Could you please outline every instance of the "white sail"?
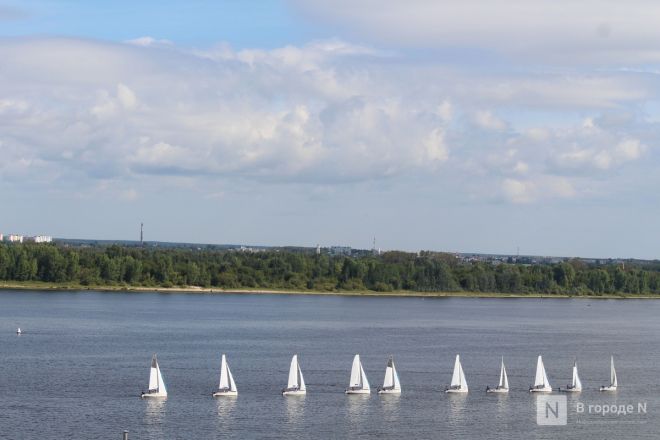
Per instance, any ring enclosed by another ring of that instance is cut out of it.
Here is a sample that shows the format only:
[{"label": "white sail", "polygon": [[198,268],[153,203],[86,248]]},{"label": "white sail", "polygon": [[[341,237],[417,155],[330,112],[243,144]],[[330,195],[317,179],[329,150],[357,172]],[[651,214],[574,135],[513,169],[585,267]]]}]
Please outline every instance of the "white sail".
[{"label": "white sail", "polygon": [[166,387],[160,370],[157,359],[156,354],[153,354],[150,370],[149,383],[148,391],[146,393],[142,393],[142,397],[167,397],[167,392]]},{"label": "white sail", "polygon": [[392,369],[394,380],[394,389],[397,390],[401,390],[401,387],[397,371],[393,361],[392,359]]},{"label": "white sail", "polygon": [[468,388],[464,373],[463,368],[462,370],[462,366],[459,362],[460,378],[460,388],[466,391],[468,390]]},{"label": "white sail", "polygon": [[573,390],[579,391],[582,389],[582,385],[578,374],[578,370],[576,362],[575,361],[573,368],[572,381],[571,386]]},{"label": "white sail", "polygon": [[232,374],[228,364],[227,365],[226,367],[227,375],[229,378],[229,387],[230,391],[235,392],[237,392],[237,388]]},{"label": "white sail", "polygon": [[460,364],[459,355],[457,355],[455,361],[452,378],[451,381],[451,387],[458,387],[461,385],[460,380],[460,374],[459,370],[460,368]]},{"label": "white sail", "polygon": [[290,389],[298,389],[300,384],[299,381],[299,367],[297,355],[293,355],[290,366],[287,388]]},{"label": "white sail", "polygon": [[453,372],[451,384],[451,388],[463,390],[467,391],[468,387],[466,382],[465,377],[460,361],[460,357],[458,354],[456,357],[455,364]]},{"label": "white sail", "polygon": [[542,356],[538,356],[534,387],[550,387],[549,383],[542,359]]},{"label": "white sail", "polygon": [[356,354],[353,361],[350,380],[349,387],[346,391],[346,394],[370,394],[370,386],[367,377],[361,364],[359,354]]},{"label": "white sail", "polygon": [[227,372],[227,365],[226,358],[225,354],[222,354],[220,372],[219,389],[228,389],[229,387],[229,378]]},{"label": "white sail", "polygon": [[618,385],[617,377],[616,372],[614,365],[613,356],[611,358],[611,375],[610,386],[614,388],[616,388]]},{"label": "white sail", "polygon": [[167,392],[165,384],[163,380],[162,375],[160,369],[158,365],[156,365],[158,384],[158,394],[163,395],[167,395]]},{"label": "white sail", "polygon": [[359,354],[356,354],[354,358],[351,371],[350,382],[349,386],[352,388],[362,388],[362,379],[361,372],[362,368]]},{"label": "white sail", "polygon": [[300,366],[299,362],[297,366],[298,378],[298,382],[300,391],[306,391],[306,387],[304,379]]},{"label": "white sail", "polygon": [[150,369],[149,386],[149,391],[158,392],[160,379],[158,364],[156,355],[154,353],[152,360]]},{"label": "white sail", "polygon": [[383,389],[388,390],[388,389],[395,390],[399,390],[401,389],[399,380],[395,365],[392,357],[390,357],[387,365],[384,379],[383,384]]},{"label": "white sail", "polygon": [[387,366],[383,383],[383,388],[392,388],[394,385],[394,380],[393,369],[391,365],[391,361],[389,361]]},{"label": "white sail", "polygon": [[219,390],[228,390],[233,392],[237,392],[237,389],[226,358],[226,354],[222,354],[221,361],[220,374],[219,387],[218,385]]},{"label": "white sail", "polygon": [[362,389],[365,390],[370,390],[370,386],[367,378],[361,363],[360,364],[360,369],[361,381]]},{"label": "white sail", "polygon": [[508,379],[504,363],[502,358],[499,384],[499,388],[507,389],[509,388]]}]

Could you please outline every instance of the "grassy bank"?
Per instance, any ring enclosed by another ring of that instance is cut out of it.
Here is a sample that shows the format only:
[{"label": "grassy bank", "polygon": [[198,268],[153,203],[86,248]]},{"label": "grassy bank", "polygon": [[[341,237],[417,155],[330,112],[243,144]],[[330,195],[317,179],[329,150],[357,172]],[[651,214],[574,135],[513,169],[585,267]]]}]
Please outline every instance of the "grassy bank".
[{"label": "grassy bank", "polygon": [[85,291],[120,292],[165,292],[170,293],[247,294],[268,294],[307,295],[360,296],[381,297],[464,297],[487,298],[578,298],[611,299],[660,299],[660,296],[638,295],[629,294],[623,295],[604,294],[583,296],[545,293],[516,294],[492,292],[468,292],[464,291],[450,292],[438,292],[402,291],[379,292],[368,290],[354,290],[348,291],[340,290],[326,291],[304,290],[266,289],[257,288],[253,289],[233,289],[207,288],[195,286],[155,287],[120,285],[97,285],[91,286],[72,283],[51,283],[35,281],[25,282],[14,282],[0,282],[0,290],[29,290],[52,291]]}]

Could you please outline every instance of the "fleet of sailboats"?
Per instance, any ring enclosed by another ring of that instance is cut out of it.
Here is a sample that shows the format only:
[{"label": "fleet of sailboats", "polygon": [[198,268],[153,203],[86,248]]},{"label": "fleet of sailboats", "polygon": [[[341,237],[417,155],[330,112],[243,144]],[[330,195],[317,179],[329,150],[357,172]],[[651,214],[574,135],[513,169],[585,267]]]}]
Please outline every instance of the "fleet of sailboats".
[{"label": "fleet of sailboats", "polygon": [[220,377],[218,388],[213,394],[213,397],[233,397],[238,395],[237,388],[235,382],[228,364],[226,359],[226,355],[223,353],[221,358]]},{"label": "fleet of sailboats", "polygon": [[614,365],[613,356],[611,356],[610,380],[610,385],[608,386],[602,386],[600,387],[600,391],[616,391],[617,389],[618,384],[616,372]]},{"label": "fleet of sailboats", "polygon": [[348,394],[370,394],[370,386],[362,365],[359,354],[356,354],[354,358],[352,366],[349,386],[344,393]]},{"label": "fleet of sailboats", "polygon": [[149,385],[147,392],[142,392],[141,397],[144,398],[167,398],[167,392],[158,363],[156,354],[153,354],[150,370]]},{"label": "fleet of sailboats", "polygon": [[287,388],[284,389],[282,393],[285,396],[298,396],[306,394],[306,387],[301,369],[298,360],[298,356],[296,353],[292,358],[289,372]]},{"label": "fleet of sailboats", "polygon": [[468,393],[468,387],[462,367],[460,361],[460,357],[457,353],[451,382],[450,387],[445,390],[448,393]]},{"label": "fleet of sailboats", "polygon": [[541,355],[538,355],[537,366],[534,385],[528,390],[531,392],[549,393],[552,392],[552,388],[549,383],[546,372]]},{"label": "fleet of sailboats", "polygon": [[401,394],[401,387],[397,371],[393,359],[392,355],[388,360],[383,383],[383,386],[378,389],[378,394]]},{"label": "fleet of sailboats", "polygon": [[509,393],[509,386],[508,379],[505,366],[503,360],[503,356],[501,360],[501,365],[499,381],[498,385],[494,388],[487,387],[486,391],[489,393]]},{"label": "fleet of sailboats", "polygon": [[[284,396],[300,396],[306,394],[306,386],[300,365],[298,355],[294,354],[291,360],[289,371],[287,387],[281,391]],[[370,386],[361,361],[360,354],[356,354],[353,359],[349,387],[345,390],[345,394],[370,394]],[[158,362],[156,354],[154,354],[151,363],[148,390],[141,393],[141,398],[164,398],[168,396],[167,391]],[[222,354],[218,389],[213,393],[213,397],[238,396],[237,388],[226,358],[226,354]],[[378,394],[400,394],[402,389],[394,361],[391,355],[388,360],[382,387],[378,388]],[[445,391],[449,393],[468,393],[468,386],[460,359],[460,355],[456,354],[451,383]],[[534,385],[529,388],[529,392],[544,393],[549,393],[553,391],[548,379],[541,354],[538,357]],[[500,373],[498,385],[494,388],[486,387],[486,393],[509,393],[509,385],[506,368],[502,356],[500,367]],[[583,388],[578,371],[577,360],[573,366],[571,383],[562,391],[569,392],[581,392]],[[618,382],[612,355],[610,366],[610,384],[606,386],[601,386],[599,391],[617,391]]]}]

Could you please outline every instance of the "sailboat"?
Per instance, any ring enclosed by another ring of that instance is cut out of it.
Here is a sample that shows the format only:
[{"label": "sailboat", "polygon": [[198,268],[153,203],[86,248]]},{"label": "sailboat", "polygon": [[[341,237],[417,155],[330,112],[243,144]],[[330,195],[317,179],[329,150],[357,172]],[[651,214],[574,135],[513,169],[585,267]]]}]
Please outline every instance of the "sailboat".
[{"label": "sailboat", "polygon": [[297,396],[306,394],[306,387],[301,369],[298,360],[298,354],[293,355],[290,366],[287,388],[283,390],[282,395],[287,396],[292,395]]},{"label": "sailboat", "polygon": [[582,386],[580,378],[579,379],[577,364],[575,361],[574,364],[572,372],[572,381],[570,385],[567,385],[566,392],[581,392],[582,390]]},{"label": "sailboat", "polygon": [[450,387],[445,390],[448,393],[468,393],[468,386],[466,382],[459,355],[457,353],[456,357],[453,373],[451,382]]},{"label": "sailboat", "polygon": [[237,389],[231,372],[228,363],[227,363],[225,354],[222,354],[221,360],[220,377],[219,385],[217,390],[213,393],[213,397],[232,397],[237,396]]},{"label": "sailboat", "polygon": [[613,359],[613,355],[611,358],[610,386],[602,386],[600,387],[600,391],[616,391],[617,389],[618,384],[616,372],[614,365]]},{"label": "sailboat", "polygon": [[382,387],[378,389],[378,394],[401,394],[401,388],[399,379],[393,359],[393,356],[390,356],[387,365],[383,385]]},{"label": "sailboat", "polygon": [[21,335],[22,333],[20,326],[19,328],[18,326],[16,333],[17,335]]},{"label": "sailboat", "polygon": [[494,388],[487,387],[486,391],[489,393],[509,393],[509,388],[508,379],[505,366],[503,360],[502,356],[501,365],[501,369],[500,373],[499,384]]},{"label": "sailboat", "polygon": [[353,361],[351,372],[349,388],[346,389],[345,394],[370,394],[370,387],[365,373],[361,363],[359,354],[356,354]]},{"label": "sailboat", "polygon": [[149,387],[147,391],[140,394],[142,398],[167,398],[167,392],[158,363],[156,354],[154,354],[152,358],[149,381]]},{"label": "sailboat", "polygon": [[538,356],[537,366],[534,385],[528,390],[531,392],[536,392],[549,393],[553,391],[549,383],[541,355]]}]

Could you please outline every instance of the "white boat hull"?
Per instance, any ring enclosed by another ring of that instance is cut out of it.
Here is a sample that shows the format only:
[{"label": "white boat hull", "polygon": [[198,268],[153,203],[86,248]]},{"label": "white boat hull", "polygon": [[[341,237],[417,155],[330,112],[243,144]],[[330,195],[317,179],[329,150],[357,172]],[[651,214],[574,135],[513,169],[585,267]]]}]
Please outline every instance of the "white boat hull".
[{"label": "white boat hull", "polygon": [[464,394],[468,393],[468,390],[462,389],[455,389],[451,388],[444,391],[447,393],[454,394]]},{"label": "white boat hull", "polygon": [[284,390],[282,393],[283,396],[302,396],[306,395],[306,390]]},{"label": "white boat hull", "polygon": [[141,396],[141,398],[148,398],[150,399],[155,398],[166,399],[167,397],[167,395],[165,395],[157,393],[142,393]]},{"label": "white boat hull", "polygon": [[485,391],[488,393],[496,393],[501,394],[508,393],[510,389],[506,388],[502,388],[498,387],[496,388],[489,388]]},{"label": "white boat hull", "polygon": [[530,390],[528,391],[535,393],[552,393],[552,388],[550,387],[543,387],[539,388],[530,388]]},{"label": "white boat hull", "polygon": [[239,394],[238,393],[237,391],[231,391],[227,390],[229,391],[218,391],[213,393],[213,397],[235,397]]},{"label": "white boat hull", "polygon": [[368,389],[347,389],[345,392],[345,394],[349,395],[356,394],[364,395],[366,394],[370,394],[370,390]]},{"label": "white boat hull", "polygon": [[601,392],[612,392],[617,391],[617,387],[613,386],[601,386],[600,389]]},{"label": "white boat hull", "polygon": [[567,387],[566,389],[562,390],[563,391],[567,393],[578,393],[582,391],[582,389],[572,388]]},{"label": "white boat hull", "polygon": [[401,394],[401,390],[399,389],[379,389],[378,392],[378,394]]}]

